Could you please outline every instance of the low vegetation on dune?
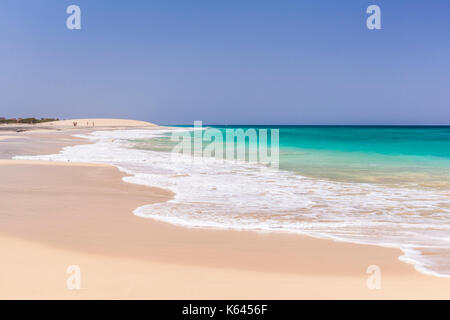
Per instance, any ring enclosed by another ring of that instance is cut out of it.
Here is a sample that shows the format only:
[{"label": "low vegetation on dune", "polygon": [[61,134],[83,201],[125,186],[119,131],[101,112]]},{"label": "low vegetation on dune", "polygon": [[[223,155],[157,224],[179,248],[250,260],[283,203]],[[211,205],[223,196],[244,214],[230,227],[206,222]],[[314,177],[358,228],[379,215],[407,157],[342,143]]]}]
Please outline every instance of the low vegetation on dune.
[{"label": "low vegetation on dune", "polygon": [[39,118],[41,119],[34,118],[8,118],[10,119],[0,117],[0,124],[34,124],[48,122],[57,121],[60,119],[56,118]]}]

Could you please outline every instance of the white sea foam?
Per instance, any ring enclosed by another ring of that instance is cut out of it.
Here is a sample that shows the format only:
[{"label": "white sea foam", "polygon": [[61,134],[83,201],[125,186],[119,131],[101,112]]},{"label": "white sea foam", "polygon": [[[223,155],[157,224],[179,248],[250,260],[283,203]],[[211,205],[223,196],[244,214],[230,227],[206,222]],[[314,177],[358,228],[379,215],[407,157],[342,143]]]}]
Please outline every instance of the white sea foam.
[{"label": "white sea foam", "polygon": [[134,211],[136,216],[150,218],[188,227],[203,227],[299,233],[321,238],[329,238],[351,242],[401,248],[404,254],[400,259],[405,262],[413,263],[419,272],[450,278],[450,193],[444,190],[397,187],[370,184],[337,182],[304,177],[294,173],[249,163],[218,160],[211,158],[196,159],[186,155],[174,155],[168,152],[134,149],[131,140],[156,138],[169,130],[131,130],[99,131],[83,137],[93,140],[94,144],[66,147],[57,155],[15,157],[19,159],[31,159],[104,163],[112,164],[131,175],[124,178],[125,182],[165,188],[177,194],[172,201],[142,206]]}]

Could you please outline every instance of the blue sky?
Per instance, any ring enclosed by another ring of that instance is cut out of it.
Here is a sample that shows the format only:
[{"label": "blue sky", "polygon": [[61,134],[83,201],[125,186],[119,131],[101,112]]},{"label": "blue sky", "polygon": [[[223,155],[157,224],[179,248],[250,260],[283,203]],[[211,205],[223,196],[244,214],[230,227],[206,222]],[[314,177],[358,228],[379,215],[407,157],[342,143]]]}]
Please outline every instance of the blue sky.
[{"label": "blue sky", "polygon": [[[191,124],[195,119],[211,124],[450,124],[450,0],[345,1],[205,0],[180,1],[170,0],[152,1],[130,0],[1,0],[0,5],[0,116],[15,117],[29,116],[70,118],[85,117],[113,117],[139,119],[164,124]],[[367,30],[365,9],[372,4],[380,5],[382,15],[382,30]],[[66,7],[72,4],[80,5],[82,13],[82,30],[66,29]]]}]

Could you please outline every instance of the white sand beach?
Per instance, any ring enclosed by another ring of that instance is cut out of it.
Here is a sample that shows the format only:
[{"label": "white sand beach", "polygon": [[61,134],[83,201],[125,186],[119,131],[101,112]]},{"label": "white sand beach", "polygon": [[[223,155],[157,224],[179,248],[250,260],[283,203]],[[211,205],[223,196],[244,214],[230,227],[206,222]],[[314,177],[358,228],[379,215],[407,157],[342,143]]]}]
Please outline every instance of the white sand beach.
[{"label": "white sand beach", "polygon": [[[421,274],[411,265],[397,260],[402,253],[399,249],[322,240],[291,234],[185,228],[134,216],[133,210],[145,204],[169,201],[174,195],[171,191],[122,182],[123,173],[111,165],[23,160],[11,160],[12,155],[22,155],[56,153],[64,146],[90,143],[84,139],[73,137],[75,133],[92,131],[97,129],[70,126],[73,119],[51,125],[60,130],[0,133],[0,175],[2,179],[0,186],[0,246],[3,258],[0,267],[0,299],[399,299],[448,299],[450,295],[450,280]],[[112,127],[158,128],[152,124],[119,120],[89,119],[106,130]],[[66,283],[69,276],[66,271],[72,265],[80,266],[81,273],[81,290],[68,290]],[[381,289],[369,289],[365,283],[370,276],[366,271],[372,264],[381,268]]]}]

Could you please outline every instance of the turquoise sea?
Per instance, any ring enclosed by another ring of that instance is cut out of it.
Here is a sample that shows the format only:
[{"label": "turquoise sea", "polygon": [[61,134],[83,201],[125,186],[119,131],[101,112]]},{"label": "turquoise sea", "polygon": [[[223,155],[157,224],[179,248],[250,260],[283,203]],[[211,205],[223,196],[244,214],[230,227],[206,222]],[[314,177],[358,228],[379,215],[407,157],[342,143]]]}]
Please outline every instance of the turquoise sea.
[{"label": "turquoise sea", "polygon": [[[339,181],[396,184],[412,183],[433,187],[450,188],[450,126],[273,126],[255,126],[245,125],[223,126],[208,125],[209,128],[216,128],[222,131],[225,138],[227,129],[254,129],[258,132],[262,129],[279,129],[280,169],[292,171],[307,176],[334,180]],[[154,150],[169,151],[175,143],[163,137],[152,141],[144,147]],[[204,141],[204,146],[211,142]]]}]

